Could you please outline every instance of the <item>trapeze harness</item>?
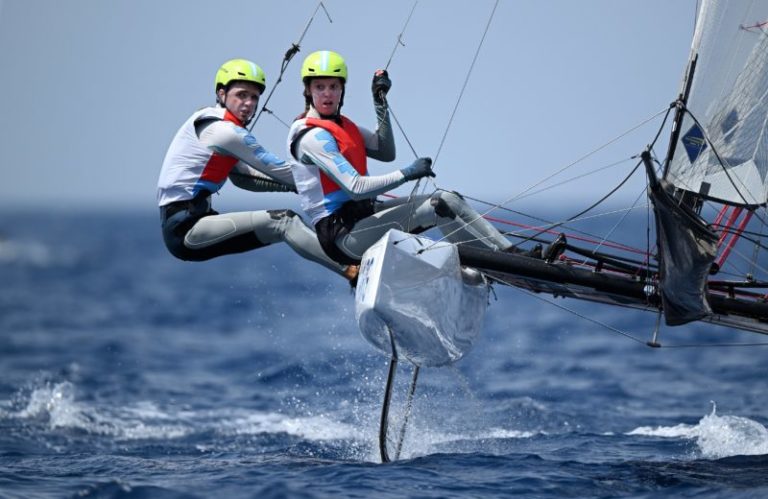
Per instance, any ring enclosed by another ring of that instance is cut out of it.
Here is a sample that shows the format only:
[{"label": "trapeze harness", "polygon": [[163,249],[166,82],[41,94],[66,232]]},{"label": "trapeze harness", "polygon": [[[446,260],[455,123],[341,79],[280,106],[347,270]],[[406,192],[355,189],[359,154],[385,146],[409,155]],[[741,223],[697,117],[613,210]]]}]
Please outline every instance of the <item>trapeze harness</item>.
[{"label": "trapeze harness", "polygon": [[[306,197],[315,197],[322,196],[322,213],[313,217],[314,226],[321,246],[327,255],[342,265],[359,264],[359,260],[350,257],[340,250],[336,244],[337,239],[349,233],[357,222],[374,214],[374,199],[352,200],[346,192],[322,170],[318,169],[320,192],[302,193],[302,202],[306,207],[308,203]],[[291,140],[290,150],[293,157],[300,161],[297,156],[298,144],[303,136],[317,126],[331,133],[338,146],[340,154],[349,162],[359,175],[368,175],[365,141],[357,126],[345,116],[340,116],[338,120],[311,118],[304,118],[304,128],[299,130]]]}]

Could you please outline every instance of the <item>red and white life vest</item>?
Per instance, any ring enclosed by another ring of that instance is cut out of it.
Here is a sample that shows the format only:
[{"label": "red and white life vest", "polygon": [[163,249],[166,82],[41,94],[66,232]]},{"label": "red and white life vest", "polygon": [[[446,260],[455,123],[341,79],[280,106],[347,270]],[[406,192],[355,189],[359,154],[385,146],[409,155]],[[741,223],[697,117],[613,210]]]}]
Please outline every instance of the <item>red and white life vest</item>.
[{"label": "red and white life vest", "polygon": [[305,134],[307,129],[316,128],[321,128],[328,131],[333,137],[339,147],[339,151],[359,175],[368,175],[365,141],[358,127],[345,116],[341,116],[341,124],[331,120],[312,118],[303,118],[295,121],[290,130],[288,140],[289,155],[293,174],[301,199],[302,208],[312,219],[313,223],[333,213],[342,205],[351,199],[347,193],[330,177],[316,165],[302,163],[299,158],[295,158],[290,150],[294,145],[295,139]]},{"label": "red and white life vest", "polygon": [[165,156],[158,181],[157,201],[160,207],[173,202],[191,200],[203,189],[213,193],[221,189],[232,169],[238,161],[237,157],[223,155],[215,152],[201,143],[195,131],[196,123],[207,120],[220,120],[232,122],[239,126],[243,124],[231,113],[223,107],[208,107],[194,113],[178,130]]}]

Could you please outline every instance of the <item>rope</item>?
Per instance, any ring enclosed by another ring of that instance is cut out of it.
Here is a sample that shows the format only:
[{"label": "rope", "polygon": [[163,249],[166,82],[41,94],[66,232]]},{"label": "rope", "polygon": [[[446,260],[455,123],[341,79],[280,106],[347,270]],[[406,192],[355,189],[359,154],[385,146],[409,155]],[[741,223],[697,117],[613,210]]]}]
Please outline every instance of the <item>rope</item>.
[{"label": "rope", "polygon": [[[647,252],[643,250],[611,241],[604,243],[604,246],[623,251],[640,254],[647,257]],[[490,216],[485,214],[484,218],[490,221],[510,225],[514,225],[529,230],[538,230],[542,226],[530,226]],[[572,220],[575,222],[597,218],[622,212],[626,212],[639,208],[633,207],[609,211],[592,215],[593,216]],[[549,224],[556,223],[532,215],[505,207],[499,207],[499,209],[505,211],[529,218],[538,222]],[[592,240],[583,237],[571,236],[575,239],[594,244],[599,237],[586,231],[570,228],[573,232],[592,238]],[[468,196],[461,195],[467,199],[492,206],[492,203]],[[514,232],[506,232],[507,235],[518,235]],[[650,207],[647,203],[644,207]]]},{"label": "rope", "polygon": [[512,287],[525,293],[531,297],[554,306],[560,309],[570,313],[575,316],[597,325],[631,340],[641,344],[646,345],[646,342],[629,333],[592,318],[583,315],[574,310],[537,295],[537,294],[525,289],[516,287],[512,284],[496,278],[493,278],[504,284]]},{"label": "rope", "polygon": [[[643,196],[647,192],[644,188],[635,200],[630,209],[626,210],[622,216],[595,247],[592,252],[598,252],[602,246],[603,247],[608,239],[615,231],[624,221],[629,214],[631,210],[635,208]],[[587,262],[586,256],[581,265],[585,265]],[[648,260],[649,251],[647,252],[645,256],[646,256],[646,263]]]},{"label": "rope", "polygon": [[283,120],[278,116],[271,110],[266,107],[266,105],[262,107],[262,112],[266,112],[271,115],[281,123],[287,128],[290,129],[290,124]]},{"label": "rope", "polygon": [[574,310],[556,303],[550,300],[540,296],[533,292],[516,286],[494,276],[493,279],[501,283],[509,286],[543,302],[552,305],[577,317],[597,325],[607,330],[637,343],[654,348],[678,349],[685,348],[702,348],[725,347],[745,347],[768,346],[768,342],[748,343],[698,343],[684,344],[662,345],[655,342],[655,338],[652,342],[647,342],[627,332],[600,321],[579,313]]},{"label": "rope", "polygon": [[478,46],[471,64],[466,76],[458,98],[456,102],[442,138],[433,162],[433,167],[436,164],[450,128],[467,85],[475,64],[478,58],[480,52],[499,3],[499,0],[496,0],[492,11],[487,23],[480,42]]},{"label": "rope", "polygon": [[385,99],[385,103],[398,128],[405,139],[415,158],[419,157],[414,147],[396,116],[389,102]]},{"label": "rope", "polygon": [[[706,141],[712,149],[712,151],[726,176],[737,193],[738,193],[745,205],[752,205],[746,199],[732,177],[731,176],[725,163],[705,129],[687,107],[683,105],[684,112],[689,115],[696,125],[700,130]],[[755,212],[755,214],[760,221],[764,224],[767,222]]]},{"label": "rope", "polygon": [[[617,136],[601,146],[586,154],[547,177],[524,190],[520,193],[494,205],[475,219],[466,223],[462,227],[469,225],[477,220],[481,217],[485,216],[497,209],[506,205],[552,178],[598,152],[654,119],[662,114],[666,113],[661,125],[652,144],[658,139],[673,106],[669,106],[663,110],[656,113],[652,116]],[[630,178],[642,163],[640,160],[629,175],[614,189],[605,196],[599,201],[580,213],[570,218],[573,219],[591,210],[609,197]],[[442,241],[460,229],[455,229],[457,230],[445,235],[435,242]],[[550,229],[566,223],[568,221],[552,226]],[[519,244],[526,241],[521,241]]]},{"label": "rope", "polygon": [[322,7],[330,23],[334,23],[329,14],[322,1],[320,1],[310,17],[298,41],[292,44],[285,54],[281,66],[281,70],[277,79],[274,85],[271,89],[261,109],[252,122],[248,130],[250,133],[263,112],[265,111],[272,115],[285,125],[288,126],[284,121],[279,119],[274,113],[266,108],[267,105],[279,84],[291,60],[300,50],[300,46],[312,23],[318,11]]},{"label": "rope", "polygon": [[391,63],[397,49],[400,45],[405,46],[402,40],[402,38],[413,14],[418,3],[418,0],[415,0],[412,8],[400,33],[397,38],[397,39],[385,68],[386,71]]}]

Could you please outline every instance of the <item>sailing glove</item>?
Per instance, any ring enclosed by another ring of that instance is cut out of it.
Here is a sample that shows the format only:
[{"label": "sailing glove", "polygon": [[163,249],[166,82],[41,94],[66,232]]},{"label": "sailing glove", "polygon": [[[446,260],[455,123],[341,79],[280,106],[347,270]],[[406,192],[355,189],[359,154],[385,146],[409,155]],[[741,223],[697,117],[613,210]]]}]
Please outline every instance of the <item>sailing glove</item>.
[{"label": "sailing glove", "polygon": [[422,157],[424,158],[419,158],[407,167],[400,170],[406,181],[415,180],[426,176],[435,177],[435,174],[431,167],[432,163],[432,159],[428,157]]},{"label": "sailing glove", "polygon": [[391,87],[391,81],[388,76],[388,71],[379,69],[374,74],[372,82],[372,91],[375,104],[383,104],[385,96]]}]

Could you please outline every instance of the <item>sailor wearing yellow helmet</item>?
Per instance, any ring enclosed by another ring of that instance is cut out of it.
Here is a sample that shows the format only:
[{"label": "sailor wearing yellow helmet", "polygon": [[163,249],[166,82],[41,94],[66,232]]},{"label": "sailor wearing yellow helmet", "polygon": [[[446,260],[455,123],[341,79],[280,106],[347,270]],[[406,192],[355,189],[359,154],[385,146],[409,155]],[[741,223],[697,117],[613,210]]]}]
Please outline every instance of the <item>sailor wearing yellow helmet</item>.
[{"label": "sailor wearing yellow helmet", "polygon": [[387,72],[379,70],[374,74],[372,85],[374,103],[379,125],[375,132],[360,127],[340,113],[348,78],[348,68],[342,56],[335,52],[325,50],[311,53],[302,64],[301,75],[304,86],[305,112],[293,124],[289,132],[287,153],[303,209],[312,220],[322,247],[331,258],[342,264],[358,264],[364,252],[391,228],[417,233],[438,225],[451,242],[462,242],[496,250],[511,249],[511,243],[473,209],[457,193],[438,190],[434,194],[393,199],[382,202],[376,201],[376,196],[391,190],[411,180],[433,175],[430,158],[419,158],[407,167],[381,175],[368,175],[367,156],[382,161],[392,161],[395,157],[395,149],[385,97],[391,86]]},{"label": "sailor wearing yellow helmet", "polygon": [[236,186],[253,192],[296,191],[289,164],[262,147],[245,127],[254,115],[260,97],[266,86],[264,71],[252,62],[242,58],[226,61],[218,70],[215,79],[216,106],[204,108],[192,114],[177,132],[166,154],[159,177],[157,192],[164,241],[170,253],[182,260],[201,261],[228,254],[239,253],[283,241],[303,257],[321,264],[344,276],[348,268],[329,259],[320,246],[314,231],[292,210],[252,211],[220,214],[212,209],[210,196],[221,189],[228,179]]}]

